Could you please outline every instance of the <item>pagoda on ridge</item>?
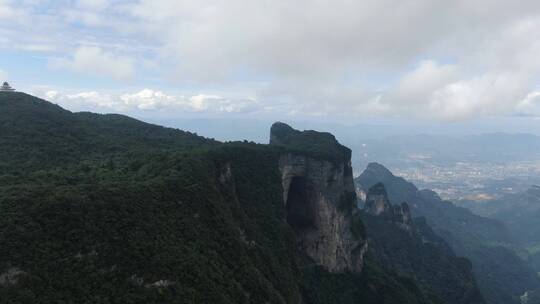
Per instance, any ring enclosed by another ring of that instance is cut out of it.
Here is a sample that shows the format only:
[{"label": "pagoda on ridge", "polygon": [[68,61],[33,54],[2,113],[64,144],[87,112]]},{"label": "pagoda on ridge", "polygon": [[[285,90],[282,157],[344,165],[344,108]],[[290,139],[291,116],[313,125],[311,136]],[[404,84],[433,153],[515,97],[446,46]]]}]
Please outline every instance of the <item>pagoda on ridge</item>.
[{"label": "pagoda on ridge", "polygon": [[16,90],[14,89],[10,86],[8,82],[4,82],[2,86],[0,87],[0,91],[3,92],[12,92]]}]

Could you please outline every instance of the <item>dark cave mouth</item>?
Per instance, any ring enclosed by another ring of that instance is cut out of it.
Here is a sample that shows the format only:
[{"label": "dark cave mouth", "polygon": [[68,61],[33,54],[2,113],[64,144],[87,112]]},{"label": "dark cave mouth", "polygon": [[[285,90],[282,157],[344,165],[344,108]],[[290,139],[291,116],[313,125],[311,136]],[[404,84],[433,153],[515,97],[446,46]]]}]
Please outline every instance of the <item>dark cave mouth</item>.
[{"label": "dark cave mouth", "polygon": [[307,180],[303,177],[293,177],[290,184],[286,202],[287,218],[288,224],[296,230],[302,230],[310,228],[315,228],[315,212],[313,204],[309,198],[309,190]]}]

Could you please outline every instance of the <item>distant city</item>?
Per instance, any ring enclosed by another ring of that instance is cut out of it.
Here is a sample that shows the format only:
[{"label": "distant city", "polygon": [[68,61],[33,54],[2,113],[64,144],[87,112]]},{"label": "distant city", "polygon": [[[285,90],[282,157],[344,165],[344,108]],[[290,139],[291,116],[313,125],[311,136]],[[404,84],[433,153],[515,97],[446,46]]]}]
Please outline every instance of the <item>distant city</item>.
[{"label": "distant city", "polygon": [[480,201],[493,199],[502,194],[507,193],[516,193],[526,190],[529,186],[540,183],[540,160],[532,161],[518,161],[507,163],[458,162],[453,165],[443,166],[427,163],[420,167],[394,168],[395,174],[413,182],[421,188],[431,189],[439,193],[442,198],[453,201],[458,200],[476,200]]}]

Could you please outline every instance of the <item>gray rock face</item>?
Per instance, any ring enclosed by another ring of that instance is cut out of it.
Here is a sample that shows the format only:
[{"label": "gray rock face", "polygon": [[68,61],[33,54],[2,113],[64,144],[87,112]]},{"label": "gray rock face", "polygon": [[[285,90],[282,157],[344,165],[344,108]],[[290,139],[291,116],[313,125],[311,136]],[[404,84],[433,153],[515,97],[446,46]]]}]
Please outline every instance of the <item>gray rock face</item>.
[{"label": "gray rock face", "polygon": [[377,216],[386,213],[393,208],[388,199],[387,194],[383,187],[377,187],[375,186],[370,189],[365,198],[366,202],[364,207],[367,213]]},{"label": "gray rock face", "polygon": [[362,233],[355,233],[355,221],[361,221],[354,216],[356,209],[356,198],[350,163],[334,163],[327,161],[314,159],[306,156],[289,153],[281,156],[279,163],[279,168],[282,175],[283,194],[287,212],[287,221],[294,229],[299,250],[319,265],[324,266],[329,272],[361,271],[363,263],[363,257],[368,245]]},{"label": "gray rock face", "polygon": [[407,203],[403,202],[401,205],[397,206],[393,206],[393,215],[396,220],[405,225],[410,225],[412,220],[410,209]]},{"label": "gray rock face", "polygon": [[399,225],[402,229],[410,230],[410,226],[412,219],[411,213],[408,204],[404,202],[400,205],[392,205],[389,200],[387,192],[384,185],[382,183],[378,183],[370,188],[366,196],[366,201],[364,209],[368,214],[375,216],[382,216]]}]

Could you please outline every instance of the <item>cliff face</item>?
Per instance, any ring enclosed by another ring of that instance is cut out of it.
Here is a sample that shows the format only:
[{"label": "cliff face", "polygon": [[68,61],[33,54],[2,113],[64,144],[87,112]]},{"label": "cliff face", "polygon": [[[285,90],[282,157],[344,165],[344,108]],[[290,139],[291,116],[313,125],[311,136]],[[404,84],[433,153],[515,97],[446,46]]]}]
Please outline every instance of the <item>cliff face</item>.
[{"label": "cliff face", "polygon": [[382,184],[377,184],[371,188],[369,192],[365,198],[366,203],[365,204],[365,209],[368,213],[376,216],[385,213],[389,211],[392,207],[388,200],[386,191]]},{"label": "cliff face", "polygon": [[[309,131],[310,138],[321,137],[323,142],[330,143],[329,147],[318,147],[322,156],[328,150],[338,150],[345,151],[343,158],[339,157],[333,161],[313,157],[300,152],[286,152],[280,157],[279,167],[282,177],[283,195],[287,213],[287,221],[293,229],[297,240],[297,249],[316,264],[322,266],[330,272],[340,272],[347,271],[360,272],[363,264],[363,255],[367,249],[367,245],[361,223],[355,218],[356,208],[356,197],[350,162],[350,156],[346,155],[347,149],[339,144],[334,138],[328,138],[329,134]],[[286,146],[292,143],[303,145],[304,132],[297,131],[283,124],[278,123],[272,127],[271,138],[271,144]]]},{"label": "cliff face", "polygon": [[298,249],[312,259],[315,263],[324,267],[330,272],[355,271],[360,271],[362,267],[363,256],[366,246],[362,235],[356,235],[353,231],[353,216],[352,207],[356,202],[350,167],[346,164],[336,165],[326,161],[322,161],[303,156],[287,153],[280,158],[279,167],[282,176],[283,194],[287,212],[287,220],[295,232]]},{"label": "cliff face", "polygon": [[399,205],[392,205],[388,199],[388,195],[384,186],[381,182],[370,188],[366,196],[366,201],[364,209],[366,213],[375,216],[380,216],[406,230],[411,230],[412,218],[408,204],[404,202]]}]

